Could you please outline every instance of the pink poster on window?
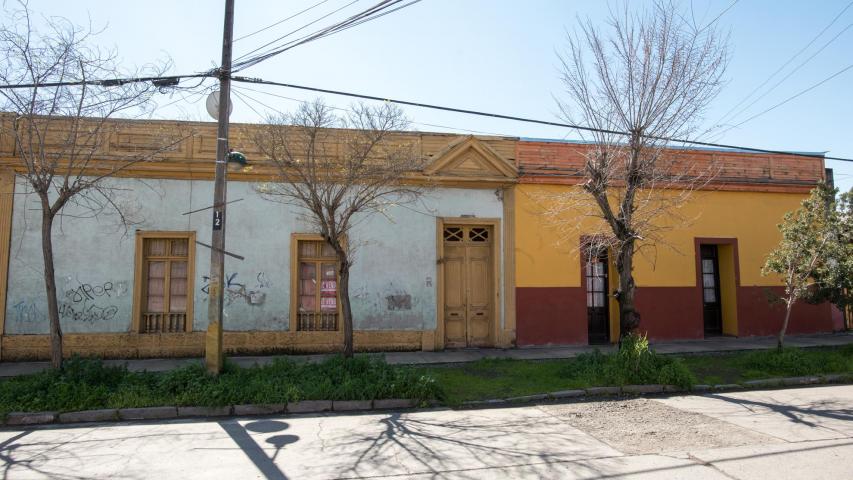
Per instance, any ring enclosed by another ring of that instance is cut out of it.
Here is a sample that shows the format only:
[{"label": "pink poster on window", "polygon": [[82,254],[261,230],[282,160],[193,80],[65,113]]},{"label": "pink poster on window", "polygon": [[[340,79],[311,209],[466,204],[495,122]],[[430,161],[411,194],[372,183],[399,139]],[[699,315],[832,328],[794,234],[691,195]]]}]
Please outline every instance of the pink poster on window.
[{"label": "pink poster on window", "polygon": [[328,295],[333,297],[336,293],[337,284],[335,280],[323,280],[321,283],[321,292],[324,296]]},{"label": "pink poster on window", "polygon": [[336,311],[337,307],[336,297],[321,297],[321,310],[326,311]]}]

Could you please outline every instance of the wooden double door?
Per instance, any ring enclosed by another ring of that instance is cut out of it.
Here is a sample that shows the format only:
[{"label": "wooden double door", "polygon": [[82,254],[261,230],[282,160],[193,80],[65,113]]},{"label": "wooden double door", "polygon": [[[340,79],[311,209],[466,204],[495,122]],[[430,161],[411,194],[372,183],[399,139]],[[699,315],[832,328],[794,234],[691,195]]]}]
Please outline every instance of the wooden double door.
[{"label": "wooden double door", "polygon": [[449,348],[480,347],[488,347],[493,345],[494,299],[493,263],[494,233],[491,226],[463,225],[444,225],[443,232],[444,318],[445,346]]}]

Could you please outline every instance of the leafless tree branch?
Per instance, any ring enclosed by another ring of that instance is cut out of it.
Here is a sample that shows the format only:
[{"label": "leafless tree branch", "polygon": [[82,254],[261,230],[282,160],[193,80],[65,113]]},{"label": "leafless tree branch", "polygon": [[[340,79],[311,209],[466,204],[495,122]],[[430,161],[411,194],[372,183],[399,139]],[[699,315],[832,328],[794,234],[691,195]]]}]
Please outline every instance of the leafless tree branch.
[{"label": "leafless tree branch", "polygon": [[408,176],[423,169],[426,164],[415,145],[398,135],[409,125],[400,108],[389,103],[379,106],[355,105],[343,116],[336,115],[333,109],[319,100],[302,104],[295,113],[271,118],[256,139],[258,147],[278,168],[278,178],[273,182],[262,184],[258,188],[265,198],[294,206],[335,251],[339,262],[340,294],[345,336],[345,355],[352,356],[352,317],[349,295],[349,272],[353,261],[355,244],[347,242],[354,225],[375,214],[383,214],[390,206],[411,204],[420,198],[424,188],[406,181]]},{"label": "leafless tree branch", "polygon": [[[672,246],[663,233],[692,221],[681,209],[695,191],[707,185],[717,174],[717,165],[701,167],[690,163],[685,152],[672,147],[664,138],[688,138],[695,133],[705,109],[721,90],[728,57],[727,38],[711,26],[699,27],[685,19],[671,2],[661,1],[646,9],[633,13],[626,4],[611,10],[605,32],[587,20],[579,20],[577,30],[567,35],[567,48],[560,56],[562,81],[566,99],[558,103],[565,120],[603,130],[585,134],[591,142],[578,184],[563,192],[540,196],[544,215],[566,237],[581,234],[586,254],[596,254],[603,249],[612,252],[619,277],[619,288],[614,294],[619,302],[621,335],[634,331],[640,321],[634,306],[633,262],[635,253],[647,250],[653,255],[658,245]],[[576,216],[596,218],[591,230],[580,232]],[[631,132],[627,139],[609,132]]]},{"label": "leafless tree branch", "polygon": [[[133,223],[126,207],[116,196],[117,188],[106,180],[141,162],[157,160],[158,155],[174,148],[193,133],[179,129],[163,129],[157,137],[162,143],[143,151],[117,154],[109,152],[111,143],[117,139],[125,124],[114,118],[152,108],[151,96],[158,91],[153,84],[142,82],[105,86],[84,83],[93,79],[161,75],[171,66],[168,61],[147,65],[132,73],[119,68],[116,51],[100,49],[92,43],[97,32],[90,27],[80,27],[63,18],[45,17],[38,29],[26,2],[19,2],[19,8],[9,14],[8,22],[0,27],[0,54],[5,60],[0,66],[0,84],[35,84],[34,88],[0,89],[0,108],[4,113],[0,123],[0,134],[14,139],[18,174],[39,198],[42,212],[42,245],[50,327],[52,365],[59,368],[62,361],[62,336],[57,303],[52,241],[53,222],[56,216],[74,218],[97,217],[108,210],[116,212],[125,230]],[[84,82],[78,85],[41,86],[52,82]],[[70,205],[73,211],[62,213]]]}]

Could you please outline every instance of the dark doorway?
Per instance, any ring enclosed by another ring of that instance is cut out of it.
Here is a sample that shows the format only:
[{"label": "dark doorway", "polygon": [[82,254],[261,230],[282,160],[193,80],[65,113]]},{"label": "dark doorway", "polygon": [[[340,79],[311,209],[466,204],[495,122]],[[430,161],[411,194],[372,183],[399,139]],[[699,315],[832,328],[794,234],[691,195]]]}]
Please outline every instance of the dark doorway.
[{"label": "dark doorway", "polygon": [[720,289],[718,250],[717,245],[701,245],[700,247],[702,278],[702,290],[704,325],[704,332],[706,336],[722,335],[722,315]]},{"label": "dark doorway", "polygon": [[608,260],[606,251],[596,255],[589,256],[585,265],[585,272],[588,321],[588,340],[590,344],[607,344],[610,340],[609,330],[608,287]]}]

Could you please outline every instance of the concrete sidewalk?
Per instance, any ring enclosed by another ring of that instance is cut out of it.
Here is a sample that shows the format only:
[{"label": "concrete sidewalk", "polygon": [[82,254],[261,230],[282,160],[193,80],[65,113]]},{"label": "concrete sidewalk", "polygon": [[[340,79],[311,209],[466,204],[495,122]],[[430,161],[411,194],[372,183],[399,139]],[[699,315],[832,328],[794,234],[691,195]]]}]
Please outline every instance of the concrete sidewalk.
[{"label": "concrete sidewalk", "polygon": [[[384,352],[387,363],[420,365],[473,362],[485,358],[509,358],[523,360],[542,360],[570,358],[599,349],[603,352],[611,352],[616,348],[611,345],[596,346],[582,345],[573,346],[533,347],[508,349],[466,349],[431,352],[418,351],[410,352]],[[773,348],[776,343],[775,337],[749,337],[745,338],[723,337],[715,337],[710,339],[661,342],[652,342],[652,346],[658,353],[671,354],[689,354],[754,350]],[[803,348],[841,346],[853,344],[853,333],[835,333],[833,334],[791,335],[786,337],[786,346]],[[198,358],[163,358],[150,359],[107,360],[106,363],[116,365],[126,364],[131,371],[166,371],[202,361]],[[49,362],[0,362],[0,378],[33,373],[49,368]],[[228,358],[240,366],[262,365],[270,363],[278,356],[246,356]],[[308,361],[320,361],[331,356],[327,354],[316,354],[314,355],[286,355],[287,358]]]},{"label": "concrete sidewalk", "polygon": [[19,479],[65,478],[250,479],[382,479],[467,480],[566,479],[727,480],[850,479],[853,445],[853,385],[814,388],[650,398],[542,403],[538,405],[459,410],[388,411],[354,414],[330,413],[255,417],[0,428],[0,463],[5,477]]}]

